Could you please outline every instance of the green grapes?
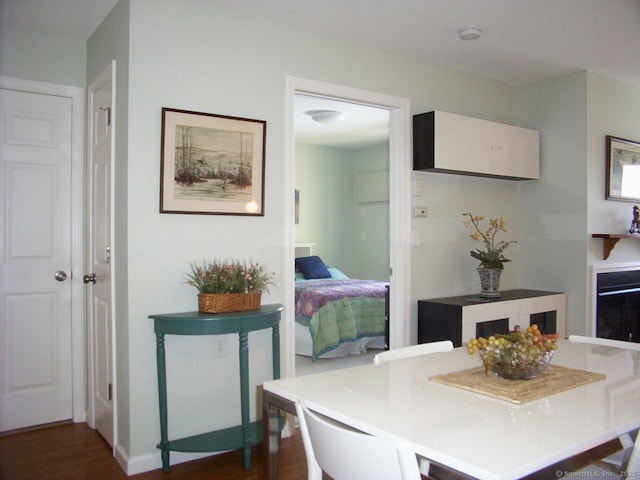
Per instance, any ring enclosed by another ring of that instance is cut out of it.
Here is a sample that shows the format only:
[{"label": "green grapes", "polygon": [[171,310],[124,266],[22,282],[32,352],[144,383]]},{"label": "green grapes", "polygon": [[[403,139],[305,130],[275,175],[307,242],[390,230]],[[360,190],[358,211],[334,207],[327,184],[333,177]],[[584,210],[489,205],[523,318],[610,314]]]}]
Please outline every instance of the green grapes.
[{"label": "green grapes", "polygon": [[528,327],[526,332],[521,331],[520,327],[516,325],[515,330],[507,334],[497,334],[488,338],[480,337],[470,340],[466,346],[469,354],[479,353],[484,365],[486,374],[492,374],[511,379],[526,379],[533,378],[546,368],[551,359],[553,352],[557,347],[558,334],[551,334],[543,335],[535,324]]}]

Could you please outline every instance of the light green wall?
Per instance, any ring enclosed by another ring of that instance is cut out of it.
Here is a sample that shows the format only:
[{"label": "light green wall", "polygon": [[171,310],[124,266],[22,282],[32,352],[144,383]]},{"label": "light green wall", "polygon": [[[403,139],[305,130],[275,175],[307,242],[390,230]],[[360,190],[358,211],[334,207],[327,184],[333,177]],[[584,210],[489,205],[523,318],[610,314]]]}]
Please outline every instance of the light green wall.
[{"label": "light green wall", "polygon": [[[352,237],[352,255],[353,261],[352,274],[354,278],[389,281],[390,236],[389,221],[389,143],[385,143],[360,149],[355,152],[354,175],[356,196],[354,225],[353,229],[355,233]],[[359,189],[365,190],[358,194]]]},{"label": "light green wall", "polygon": [[520,272],[520,284],[533,288],[567,292],[568,299],[567,334],[584,334],[586,299],[585,281],[586,277],[587,221],[588,194],[587,185],[587,117],[586,102],[587,96],[586,73],[584,72],[542,82],[522,88],[520,94],[522,123],[540,130],[542,167],[540,181],[521,184],[520,209],[521,232],[520,249],[527,252],[523,257]]},{"label": "light green wall", "polygon": [[[588,233],[622,233],[628,229],[633,217],[632,213],[633,203],[605,200],[606,145],[605,140],[606,134],[640,142],[640,88],[616,81],[591,72],[587,76],[587,111],[588,115],[587,126],[589,133],[587,152],[589,161],[588,178],[589,198]],[[607,261],[602,260],[602,240],[589,239],[588,263],[596,265],[616,263],[640,262],[640,243],[633,240],[621,240],[615,247]]]},{"label": "light green wall", "polygon": [[351,240],[353,233],[354,209],[354,195],[353,150],[334,147],[324,147],[296,144],[296,188],[300,193],[299,223],[295,229],[295,238],[297,243],[314,243],[313,250],[314,255],[318,255],[330,266],[338,268],[350,275],[352,271]]},{"label": "light green wall", "polygon": [[592,233],[624,233],[630,224],[633,203],[605,200],[605,173],[606,169],[605,140],[607,134],[636,140],[640,127],[640,89],[587,71],[523,87],[520,92],[522,125],[538,129],[541,134],[542,175],[540,181],[522,184],[520,197],[521,233],[520,248],[526,248],[527,254],[523,256],[519,283],[534,288],[547,288],[566,292],[568,296],[567,315],[567,334],[586,334],[594,314],[591,310],[591,266],[623,264],[640,261],[640,246],[633,240],[619,242],[607,260],[603,260],[602,240],[590,238]]},{"label": "light green wall", "polygon": [[388,185],[389,177],[388,172],[389,152],[387,143],[360,149],[354,149],[296,144],[296,188],[300,193],[300,223],[295,227],[296,243],[314,243],[313,253],[320,256],[327,264],[338,268],[352,278],[388,281],[389,249],[389,216],[388,187],[380,190],[386,201],[363,202],[358,190],[360,174],[372,173],[381,174],[380,180]]},{"label": "light green wall", "polygon": [[[130,390],[130,451],[133,467],[148,454],[154,454],[159,432],[157,423],[155,367],[152,324],[146,317],[152,313],[195,309],[195,290],[182,282],[190,261],[216,255],[245,258],[251,257],[266,264],[281,279],[290,273],[285,270],[284,246],[285,204],[285,175],[285,85],[288,74],[412,99],[413,114],[436,108],[483,116],[498,121],[514,121],[517,113],[517,90],[501,83],[334,38],[217,10],[208,0],[132,0],[130,10],[128,145],[127,159],[128,273],[128,363]],[[158,214],[160,135],[160,114],[162,106],[267,120],[265,218],[250,217]],[[169,399],[175,419],[174,434],[192,433],[227,425],[239,418],[238,387],[234,380],[237,362],[234,355],[212,362],[212,343],[206,338],[171,338],[167,345],[170,354]],[[436,182],[461,201],[477,192],[488,199],[497,195],[496,207],[516,204],[514,184],[477,179],[478,188],[459,189],[458,180],[439,177]],[[259,332],[251,337],[252,383],[259,383],[270,376],[268,332]],[[461,272],[458,264],[438,276],[446,283],[451,274],[461,277],[476,275],[471,265]],[[282,281],[263,301],[280,302],[284,297]],[[413,299],[433,296],[433,291],[421,284],[414,293]],[[222,390],[211,379],[219,378],[232,385]],[[445,214],[455,216],[455,228],[460,227],[457,209]],[[468,249],[458,241],[457,256]],[[482,204],[475,198],[464,203]]]},{"label": "light green wall", "polygon": [[5,23],[0,18],[0,75],[42,82],[82,87],[86,87],[86,68],[87,56],[86,43],[81,39],[28,30]]}]

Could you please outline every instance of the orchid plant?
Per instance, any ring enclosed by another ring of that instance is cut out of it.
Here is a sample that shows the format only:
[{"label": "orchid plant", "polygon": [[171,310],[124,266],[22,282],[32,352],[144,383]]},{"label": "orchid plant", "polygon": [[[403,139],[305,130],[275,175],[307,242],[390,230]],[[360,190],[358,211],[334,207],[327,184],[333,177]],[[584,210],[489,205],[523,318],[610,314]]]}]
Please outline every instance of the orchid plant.
[{"label": "orchid plant", "polygon": [[474,216],[469,211],[462,214],[466,218],[463,223],[467,229],[471,231],[470,237],[475,241],[484,242],[485,250],[478,249],[470,251],[470,255],[481,262],[480,268],[493,268],[504,269],[504,263],[511,261],[505,258],[503,252],[513,243],[518,243],[515,241],[496,241],[496,235],[499,231],[506,232],[506,222],[502,217],[489,219],[489,227],[485,230],[481,229],[480,224],[485,218],[481,216]]}]

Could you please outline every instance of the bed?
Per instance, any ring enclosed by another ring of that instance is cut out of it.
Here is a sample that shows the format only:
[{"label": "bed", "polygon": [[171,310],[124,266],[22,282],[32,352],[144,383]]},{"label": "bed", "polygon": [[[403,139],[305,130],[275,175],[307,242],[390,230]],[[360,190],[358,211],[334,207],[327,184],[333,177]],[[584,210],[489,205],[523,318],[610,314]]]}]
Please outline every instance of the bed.
[{"label": "bed", "polygon": [[295,307],[296,354],[308,356],[314,361],[320,358],[335,358],[364,352],[369,349],[386,349],[388,283],[370,280],[351,279],[338,269],[326,266],[318,256],[296,258]]}]

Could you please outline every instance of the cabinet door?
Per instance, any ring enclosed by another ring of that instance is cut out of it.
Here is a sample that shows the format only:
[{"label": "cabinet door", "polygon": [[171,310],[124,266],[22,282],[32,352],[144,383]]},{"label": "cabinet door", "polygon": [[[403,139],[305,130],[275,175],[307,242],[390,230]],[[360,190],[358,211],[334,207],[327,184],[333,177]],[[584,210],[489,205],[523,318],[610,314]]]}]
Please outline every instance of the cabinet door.
[{"label": "cabinet door", "polygon": [[[535,179],[539,177],[539,135],[537,131],[489,121],[436,111],[434,117],[433,143],[434,166],[436,170],[486,176]],[[425,134],[424,132],[414,132],[415,136]]]},{"label": "cabinet door", "polygon": [[481,174],[487,174],[491,172],[493,160],[488,147],[488,139],[491,133],[486,122],[480,122],[476,119],[468,117],[441,112],[435,112],[435,146],[434,151],[436,168]]},{"label": "cabinet door", "polygon": [[538,179],[540,174],[539,147],[539,133],[536,131],[513,126],[497,124],[496,129],[497,133],[495,143],[495,149],[496,157],[493,166],[493,170],[497,175],[511,176],[521,178]]},{"label": "cabinet door", "polygon": [[512,300],[510,301],[501,301],[493,303],[471,305],[463,307],[462,330],[462,342],[463,344],[476,337],[476,325],[483,322],[506,319],[508,320],[508,329],[512,331],[519,319],[519,300]]},{"label": "cabinet door", "polygon": [[523,326],[531,324],[531,315],[539,313],[556,311],[556,326],[557,332],[562,338],[566,338],[566,294],[554,294],[537,297],[525,298],[520,301],[519,313],[520,317],[519,323]]}]

